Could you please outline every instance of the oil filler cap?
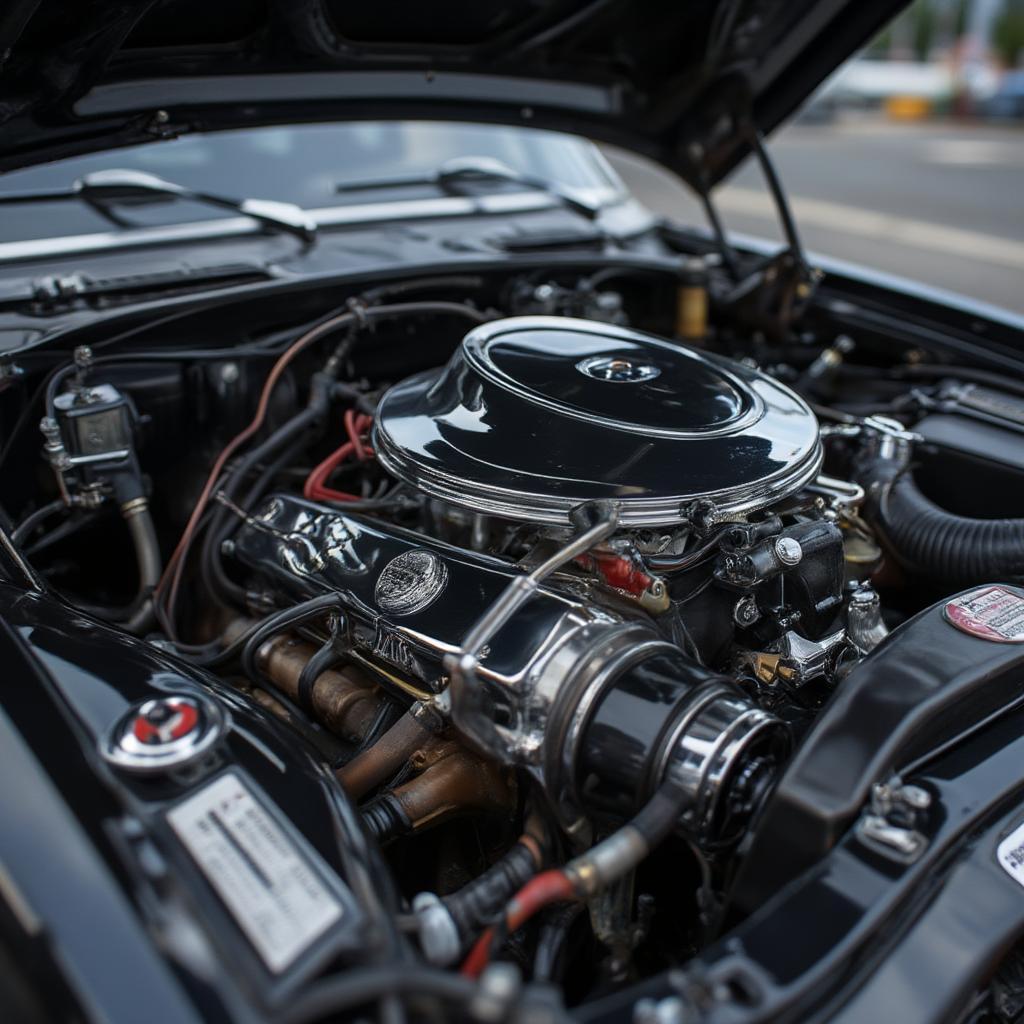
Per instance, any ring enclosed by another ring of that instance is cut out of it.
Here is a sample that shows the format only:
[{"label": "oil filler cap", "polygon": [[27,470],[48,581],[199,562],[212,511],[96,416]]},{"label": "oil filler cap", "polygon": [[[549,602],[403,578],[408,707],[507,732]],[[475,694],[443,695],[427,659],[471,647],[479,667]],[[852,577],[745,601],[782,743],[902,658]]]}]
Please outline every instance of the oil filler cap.
[{"label": "oil filler cap", "polygon": [[209,751],[223,735],[225,724],[224,714],[218,705],[199,695],[179,693],[161,695],[132,705],[115,723],[102,742],[101,754],[110,763],[119,768],[138,773],[156,773],[179,769],[195,761]]}]

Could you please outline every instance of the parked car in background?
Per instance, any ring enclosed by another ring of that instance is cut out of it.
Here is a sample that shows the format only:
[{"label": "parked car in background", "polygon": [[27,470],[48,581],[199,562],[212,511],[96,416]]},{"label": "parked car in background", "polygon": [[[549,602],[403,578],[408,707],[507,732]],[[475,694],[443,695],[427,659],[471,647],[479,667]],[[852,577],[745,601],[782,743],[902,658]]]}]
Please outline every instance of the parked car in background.
[{"label": "parked car in background", "polygon": [[982,113],[989,118],[997,120],[1018,120],[1024,118],[1024,70],[1006,72],[993,95],[982,106]]}]

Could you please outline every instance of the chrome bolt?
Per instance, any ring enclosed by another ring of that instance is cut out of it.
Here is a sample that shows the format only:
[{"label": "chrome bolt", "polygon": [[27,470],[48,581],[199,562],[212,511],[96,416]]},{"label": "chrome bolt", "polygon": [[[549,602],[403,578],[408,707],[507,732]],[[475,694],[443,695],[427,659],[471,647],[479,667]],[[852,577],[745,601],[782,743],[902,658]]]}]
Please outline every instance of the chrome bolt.
[{"label": "chrome bolt", "polygon": [[798,541],[790,537],[780,537],[775,540],[774,547],[774,551],[780,563],[787,566],[795,566],[801,562],[803,555],[802,548]]},{"label": "chrome bolt", "polygon": [[741,627],[746,627],[751,625],[759,619],[760,613],[755,599],[752,596],[748,595],[739,599],[734,607],[733,612],[734,622]]},{"label": "chrome bolt", "polygon": [[879,597],[876,591],[869,585],[863,585],[851,593],[850,598],[851,604],[864,607],[870,607],[879,603]]},{"label": "chrome bolt", "polygon": [[897,793],[898,799],[911,809],[920,811],[928,809],[931,806],[932,800],[931,794],[921,787],[910,784],[901,786]]}]

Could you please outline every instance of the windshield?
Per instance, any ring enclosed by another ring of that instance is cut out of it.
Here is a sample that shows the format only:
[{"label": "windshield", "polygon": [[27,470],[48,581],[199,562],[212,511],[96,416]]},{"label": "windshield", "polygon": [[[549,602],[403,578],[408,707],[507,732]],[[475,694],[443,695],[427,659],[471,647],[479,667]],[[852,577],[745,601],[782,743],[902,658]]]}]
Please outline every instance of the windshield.
[{"label": "windshield", "polygon": [[[358,122],[354,123],[257,128],[196,135],[64,160],[0,176],[0,194],[65,188],[86,173],[113,168],[144,171],[197,190],[241,198],[269,199],[293,203],[308,209],[423,197],[438,198],[438,189],[428,183],[339,192],[339,186],[393,179],[430,178],[446,160],[479,156],[498,160],[517,172],[571,189],[603,195],[623,190],[620,182],[593,145],[581,139],[539,129],[440,122]],[[111,222],[84,203],[53,203],[6,206],[0,222],[0,242],[110,231]],[[225,214],[186,200],[119,204],[114,209],[128,223],[144,226],[211,219]],[[489,191],[524,191],[521,185],[491,181],[474,186]]]}]

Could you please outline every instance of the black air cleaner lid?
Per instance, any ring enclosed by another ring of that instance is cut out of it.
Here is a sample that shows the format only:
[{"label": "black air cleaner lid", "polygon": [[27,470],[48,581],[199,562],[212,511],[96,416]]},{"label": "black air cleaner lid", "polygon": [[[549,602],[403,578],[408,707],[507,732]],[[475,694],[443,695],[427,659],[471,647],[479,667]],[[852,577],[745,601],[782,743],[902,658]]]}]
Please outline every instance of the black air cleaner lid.
[{"label": "black air cleaner lid", "polygon": [[816,418],[798,396],[760,371],[623,328],[569,318],[523,317],[492,322],[472,330],[442,371],[429,371],[398,384],[383,397],[377,416],[376,449],[383,464],[398,478],[434,496],[476,510],[515,519],[564,524],[572,507],[594,497],[620,500],[624,524],[659,525],[678,522],[695,498],[710,498],[724,513],[762,508],[799,488],[816,474],[821,459]]}]

